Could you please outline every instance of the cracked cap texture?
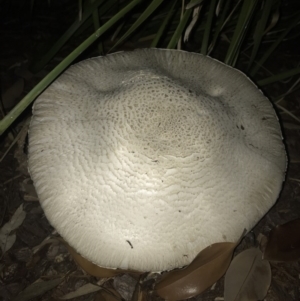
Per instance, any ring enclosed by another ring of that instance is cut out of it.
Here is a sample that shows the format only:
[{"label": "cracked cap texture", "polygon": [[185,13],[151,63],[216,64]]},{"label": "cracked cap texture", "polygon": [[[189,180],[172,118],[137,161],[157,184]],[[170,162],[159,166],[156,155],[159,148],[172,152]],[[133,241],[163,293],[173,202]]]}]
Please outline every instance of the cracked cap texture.
[{"label": "cracked cap texture", "polygon": [[159,271],[168,270],[189,264],[201,250],[213,243],[229,241],[236,242],[245,229],[250,230],[273,205],[280,192],[286,169],[286,156],[278,120],[270,102],[244,74],[213,59],[197,54],[173,50],[144,49],[85,60],[71,67],[52,84],[35,102],[29,133],[29,170],[42,206],[49,221],[69,244],[88,260],[102,267],[129,269],[143,271]]}]

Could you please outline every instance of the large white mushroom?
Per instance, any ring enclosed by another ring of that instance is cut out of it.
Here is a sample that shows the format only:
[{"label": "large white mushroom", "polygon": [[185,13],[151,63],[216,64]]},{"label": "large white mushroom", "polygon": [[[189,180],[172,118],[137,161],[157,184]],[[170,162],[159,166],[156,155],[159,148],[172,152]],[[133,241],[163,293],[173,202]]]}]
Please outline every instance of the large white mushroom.
[{"label": "large white mushroom", "polygon": [[86,60],[71,67],[50,86],[35,102],[29,133],[29,169],[42,206],[49,221],[69,244],[88,260],[102,267],[128,269],[143,271],[164,271],[189,264],[202,249],[216,242],[236,242],[244,229],[250,230],[274,204],[280,192],[286,169],[286,156],[278,120],[270,102],[244,74],[215,60],[201,55],[173,50],[148,49],[121,53]]}]

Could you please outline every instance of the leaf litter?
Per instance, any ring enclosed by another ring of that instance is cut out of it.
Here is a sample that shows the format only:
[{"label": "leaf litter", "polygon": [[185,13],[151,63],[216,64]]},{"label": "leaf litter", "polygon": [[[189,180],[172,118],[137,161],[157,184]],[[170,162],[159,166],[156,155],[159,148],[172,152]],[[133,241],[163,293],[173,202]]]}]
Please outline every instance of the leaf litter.
[{"label": "leaf litter", "polygon": [[63,280],[63,278],[57,278],[52,280],[46,281],[38,281],[30,285],[11,301],[27,301],[32,299],[43,295],[47,292],[59,285]]},{"label": "leaf litter", "polygon": [[226,271],[229,265],[235,248],[237,243],[224,242],[213,244],[206,248],[197,255],[190,265],[182,269],[171,271],[164,276],[155,286],[155,290],[159,296],[168,300],[173,300],[173,301],[185,299],[198,295],[214,284],[218,280],[221,278]]},{"label": "leaf litter", "polygon": [[102,289],[101,286],[95,285],[91,283],[87,283],[79,288],[75,291],[69,293],[59,298],[59,299],[66,300],[72,299],[78,297],[88,294],[96,292]]},{"label": "leaf litter", "polygon": [[300,218],[291,221],[282,225],[279,225],[272,229],[269,235],[269,237],[264,251],[263,258],[272,261],[298,261],[300,258]]},{"label": "leaf litter", "polygon": [[[282,223],[285,220],[289,220],[297,217],[297,212],[300,212],[297,208],[297,204],[299,204],[299,184],[296,183],[289,184],[288,190],[285,186],[285,191],[289,191],[284,193],[282,199],[279,203],[262,222],[260,222],[254,231],[258,232],[263,231],[267,231],[269,223],[274,225]],[[280,288],[271,286],[271,297],[266,300],[295,300],[299,294],[297,296],[298,285],[298,277],[299,269],[294,265],[285,265],[276,263],[276,267],[273,272],[277,282]],[[40,279],[40,275],[44,275],[48,273],[56,273],[58,274],[63,273],[64,269],[69,270],[69,269],[62,266],[70,263],[67,261],[63,262],[56,266],[53,265],[52,267],[48,269],[44,268],[45,264],[47,266],[52,265],[52,262],[47,261],[42,257],[44,252],[42,249],[46,249],[47,245],[43,247],[39,253],[40,257],[28,272],[28,274],[21,280],[27,280],[21,283],[25,284],[28,280],[31,282],[33,281],[32,277],[37,277],[34,279]],[[213,295],[209,295],[211,291],[206,291],[203,295],[203,297],[197,297],[198,300],[222,300],[222,286],[219,285],[221,281],[218,281],[216,291]],[[13,265],[13,262],[8,260],[13,251],[16,244],[9,250],[6,250],[4,265],[7,266],[1,266],[1,273],[4,275],[8,274],[7,269],[8,271],[9,264]],[[11,287],[22,281],[18,278],[19,279],[0,277],[1,284],[5,282],[5,287]],[[49,281],[43,281],[39,282],[41,287],[44,285],[50,287],[56,283],[54,282],[59,280],[54,279]],[[285,285],[282,285],[283,281],[282,274],[287,274],[288,275]],[[297,149],[297,142],[294,144],[289,145],[289,149]],[[297,169],[293,169],[294,167],[291,168],[296,178],[299,173]],[[83,278],[81,271],[76,271],[75,278],[81,275]],[[294,130],[293,136],[298,141],[299,136]],[[42,294],[39,296],[41,300],[50,300],[51,297],[47,299],[47,297],[41,298]],[[91,277],[86,278],[93,283],[95,279]],[[286,293],[295,297],[296,298],[289,299]],[[75,265],[71,265],[71,268],[74,272]],[[4,295],[2,290],[0,293],[0,298]],[[285,133],[288,138],[291,133]],[[283,208],[285,213],[279,213]],[[295,159],[299,158],[298,151]],[[29,285],[25,291],[33,285]],[[5,298],[5,300],[11,300],[11,298]],[[140,287],[138,292],[143,291]],[[54,297],[56,291],[53,289]],[[153,300],[160,300],[153,297]],[[220,297],[215,297],[218,293]],[[67,282],[64,279],[62,283]],[[16,295],[14,292],[10,295]],[[22,225],[18,227],[22,229]],[[286,291],[282,290],[286,287]],[[242,247],[245,247],[244,242]],[[293,288],[293,283],[296,283]],[[272,294],[275,290],[275,295]],[[294,206],[290,207],[292,203]],[[41,270],[37,271],[39,267]],[[97,299],[102,301],[103,299]],[[153,279],[156,280],[155,276]],[[57,287],[58,285],[52,287]]]},{"label": "leaf litter", "polygon": [[23,222],[26,216],[26,212],[23,209],[23,204],[21,204],[15,212],[9,222],[6,223],[0,230],[0,246],[2,251],[2,255],[5,253],[12,247],[16,240],[16,234],[12,232],[18,228]]},{"label": "leaf litter", "polygon": [[252,301],[263,300],[266,295],[271,283],[271,270],[269,262],[262,259],[262,252],[258,249],[254,248],[250,248],[238,254],[233,260],[226,273],[225,278],[224,301]]}]

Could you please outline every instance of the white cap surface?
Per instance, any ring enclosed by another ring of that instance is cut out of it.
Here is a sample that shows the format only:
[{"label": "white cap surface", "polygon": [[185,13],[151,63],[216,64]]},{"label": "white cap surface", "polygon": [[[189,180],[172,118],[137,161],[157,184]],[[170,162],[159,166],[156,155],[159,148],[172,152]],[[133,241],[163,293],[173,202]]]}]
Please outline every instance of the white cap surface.
[{"label": "white cap surface", "polygon": [[270,208],[275,202],[280,192],[286,169],[286,156],[278,120],[271,104],[248,78],[240,72],[208,57],[176,50],[145,49],[126,53],[119,53],[83,61],[71,67],[50,86],[35,102],[29,134],[29,169],[42,206],[49,221],[69,244],[85,258],[102,267],[129,269],[144,271],[164,271],[189,264],[202,249],[213,243],[227,241],[237,242],[244,229],[250,230]]}]

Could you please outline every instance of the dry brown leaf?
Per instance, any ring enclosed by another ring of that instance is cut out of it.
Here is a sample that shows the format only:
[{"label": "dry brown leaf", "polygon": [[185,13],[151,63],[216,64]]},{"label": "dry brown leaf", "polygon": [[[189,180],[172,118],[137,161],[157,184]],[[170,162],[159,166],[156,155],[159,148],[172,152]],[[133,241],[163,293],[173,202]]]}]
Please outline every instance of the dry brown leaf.
[{"label": "dry brown leaf", "polygon": [[0,230],[0,246],[2,250],[2,254],[3,254],[10,249],[13,245],[16,239],[16,234],[12,232],[18,228],[23,222],[26,216],[26,212],[23,209],[23,204],[21,204],[15,212],[9,222],[6,223]]},{"label": "dry brown leaf", "polygon": [[234,258],[227,271],[225,276],[224,301],[252,301],[263,300],[267,293],[271,282],[271,270],[269,262],[262,259],[262,253],[259,249],[251,248],[240,253]]},{"label": "dry brown leaf", "polygon": [[59,278],[47,281],[42,281],[36,282],[30,285],[11,301],[26,301],[43,295],[44,294],[48,291],[54,288],[60,284],[62,282],[63,278]]},{"label": "dry brown leaf", "polygon": [[38,245],[32,248],[33,255],[37,253],[47,245],[50,244],[59,244],[60,240],[59,239],[54,237],[55,238],[51,238],[51,236],[46,237],[39,245]]},{"label": "dry brown leaf", "polygon": [[182,269],[172,271],[165,275],[159,283],[155,287],[156,292],[163,298],[170,300],[180,300],[190,298],[203,292],[217,281],[226,272],[231,260],[233,252],[237,244],[228,242],[221,243],[216,243],[206,248],[200,252],[190,265]]},{"label": "dry brown leaf", "polygon": [[138,281],[138,279],[136,279],[130,275],[129,274],[125,274],[120,276],[114,277],[113,282],[113,287],[119,292],[123,299],[127,300],[131,300],[132,296],[134,292],[134,288],[135,288]]},{"label": "dry brown leaf", "polygon": [[115,290],[111,288],[105,288],[97,293],[94,298],[94,301],[121,301],[123,300],[120,294]]},{"label": "dry brown leaf", "polygon": [[132,301],[143,301],[147,300],[147,292],[144,290],[140,289],[136,291],[135,292],[133,296]]},{"label": "dry brown leaf", "polygon": [[89,283],[86,284],[80,287],[75,291],[69,293],[59,298],[60,299],[67,300],[75,298],[81,296],[96,292],[103,289],[101,288],[103,287]]},{"label": "dry brown leaf", "polygon": [[296,261],[300,259],[300,218],[295,220],[291,221],[282,225],[277,226],[271,230],[266,247],[264,251],[263,258],[267,260],[280,261]]},{"label": "dry brown leaf", "polygon": [[143,279],[146,277],[141,276],[139,280],[136,284],[135,289],[132,296],[131,301],[143,301],[147,300],[147,292],[143,287]]},{"label": "dry brown leaf", "polygon": [[39,201],[38,197],[35,190],[32,180],[30,178],[26,178],[19,184],[20,186],[20,191],[24,192],[24,197],[22,198],[26,201]]},{"label": "dry brown leaf", "polygon": [[188,26],[187,27],[185,31],[184,38],[184,43],[186,43],[189,39],[191,33],[194,27],[195,26],[200,15],[200,13],[202,6],[198,6],[193,9],[193,15],[192,20]]}]

